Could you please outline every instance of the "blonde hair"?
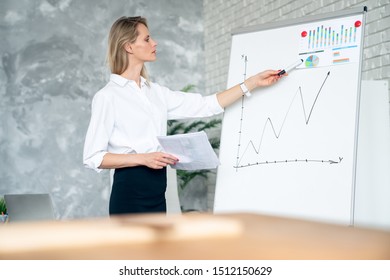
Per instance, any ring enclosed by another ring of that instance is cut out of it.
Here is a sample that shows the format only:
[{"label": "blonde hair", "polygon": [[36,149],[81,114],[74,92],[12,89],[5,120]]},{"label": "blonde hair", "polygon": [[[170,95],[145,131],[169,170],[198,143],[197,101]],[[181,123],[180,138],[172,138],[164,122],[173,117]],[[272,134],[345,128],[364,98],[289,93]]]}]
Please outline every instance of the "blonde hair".
[{"label": "blonde hair", "polygon": [[[121,75],[126,69],[128,67],[129,61],[127,54],[124,47],[126,43],[134,43],[139,35],[137,28],[138,24],[142,24],[148,27],[147,22],[145,18],[139,16],[135,17],[127,17],[123,16],[115,21],[111,28],[109,35],[108,44],[107,60],[111,71],[114,75],[115,74]],[[148,80],[147,70],[144,65],[141,71],[141,76]]]}]

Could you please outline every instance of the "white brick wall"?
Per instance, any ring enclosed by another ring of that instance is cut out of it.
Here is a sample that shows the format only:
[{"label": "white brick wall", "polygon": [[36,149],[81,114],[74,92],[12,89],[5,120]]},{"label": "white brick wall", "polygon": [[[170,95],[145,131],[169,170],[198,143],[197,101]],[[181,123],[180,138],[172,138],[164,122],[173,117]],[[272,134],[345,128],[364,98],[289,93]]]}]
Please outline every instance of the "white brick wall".
[{"label": "white brick wall", "polygon": [[206,92],[210,94],[225,89],[227,81],[231,36],[231,31],[237,28],[288,19],[298,18],[308,15],[322,14],[349,8],[366,6],[368,7],[363,66],[363,79],[390,79],[390,0],[349,0],[345,1],[335,0],[277,0],[273,1],[257,0],[204,0],[203,4],[204,12],[204,20],[205,64]]},{"label": "white brick wall", "polygon": [[[368,6],[368,11],[366,21],[364,55],[362,80],[390,80],[390,0],[313,0],[203,0],[205,59],[205,89],[207,94],[218,92],[226,89],[229,61],[231,38],[231,31],[238,28],[289,19],[299,18],[308,15],[322,14],[350,8]],[[209,185],[208,206],[212,209],[215,189],[215,178],[209,178]]]}]

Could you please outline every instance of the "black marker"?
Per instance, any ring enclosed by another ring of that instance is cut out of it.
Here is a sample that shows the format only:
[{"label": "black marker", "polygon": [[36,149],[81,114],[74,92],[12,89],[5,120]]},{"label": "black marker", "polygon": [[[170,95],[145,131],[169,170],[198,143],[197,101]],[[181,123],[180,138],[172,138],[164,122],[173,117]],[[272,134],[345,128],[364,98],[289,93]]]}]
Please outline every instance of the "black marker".
[{"label": "black marker", "polygon": [[289,72],[300,65],[303,61],[303,59],[300,59],[297,61],[293,64],[292,64],[286,68],[280,71],[278,74],[280,76],[288,72]]}]

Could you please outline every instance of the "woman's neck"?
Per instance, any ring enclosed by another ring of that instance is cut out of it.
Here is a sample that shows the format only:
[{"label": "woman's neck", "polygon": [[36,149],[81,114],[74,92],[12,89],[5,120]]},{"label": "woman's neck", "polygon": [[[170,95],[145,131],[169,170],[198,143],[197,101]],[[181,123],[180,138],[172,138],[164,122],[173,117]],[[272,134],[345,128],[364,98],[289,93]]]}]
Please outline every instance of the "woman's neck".
[{"label": "woman's neck", "polygon": [[143,65],[144,64],[139,64],[141,65],[134,65],[127,68],[121,75],[123,77],[129,80],[132,80],[136,82],[139,87],[140,85],[140,80],[141,72]]}]

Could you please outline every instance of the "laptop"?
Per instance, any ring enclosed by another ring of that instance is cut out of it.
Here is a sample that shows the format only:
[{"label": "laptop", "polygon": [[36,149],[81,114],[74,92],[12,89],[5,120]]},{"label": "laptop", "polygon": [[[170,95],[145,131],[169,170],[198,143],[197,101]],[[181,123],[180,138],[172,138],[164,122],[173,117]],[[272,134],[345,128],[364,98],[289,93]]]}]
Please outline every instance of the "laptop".
[{"label": "laptop", "polygon": [[49,194],[5,194],[4,197],[7,209],[9,223],[29,221],[55,220],[55,217],[52,203],[51,198]]}]

